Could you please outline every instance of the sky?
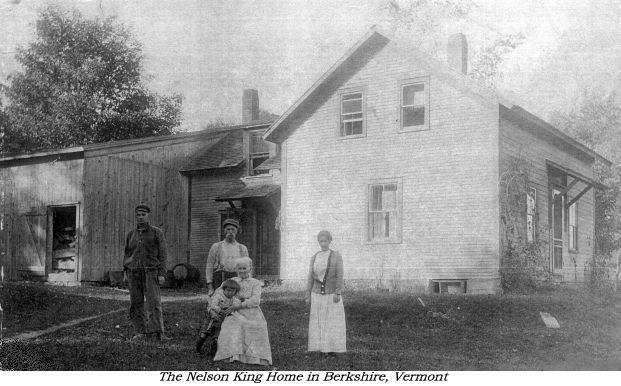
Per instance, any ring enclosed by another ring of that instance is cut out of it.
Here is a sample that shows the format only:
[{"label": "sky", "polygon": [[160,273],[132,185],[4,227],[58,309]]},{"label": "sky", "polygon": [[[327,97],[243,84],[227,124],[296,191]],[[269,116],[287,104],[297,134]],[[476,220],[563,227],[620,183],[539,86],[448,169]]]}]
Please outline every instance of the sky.
[{"label": "sky", "polygon": [[[339,58],[374,25],[385,23],[385,14],[380,9],[385,0],[208,0],[52,0],[51,2],[78,9],[86,16],[113,15],[132,28],[137,38],[144,44],[145,68],[152,89],[162,93],[178,92],[184,95],[182,130],[198,130],[213,119],[239,124],[241,118],[241,97],[243,88],[258,89],[261,108],[277,114],[283,113]],[[555,111],[570,111],[586,93],[595,90],[606,92],[621,85],[621,2],[614,0],[474,0],[475,5],[465,21],[445,26],[446,33],[463,32],[467,35],[470,54],[502,34],[522,32],[525,37],[524,43],[506,58],[501,68],[503,75],[499,88],[508,90],[528,109],[546,119]],[[15,46],[25,46],[32,40],[37,12],[48,0],[0,0],[0,82],[5,83],[9,74],[19,68],[14,58]]]}]

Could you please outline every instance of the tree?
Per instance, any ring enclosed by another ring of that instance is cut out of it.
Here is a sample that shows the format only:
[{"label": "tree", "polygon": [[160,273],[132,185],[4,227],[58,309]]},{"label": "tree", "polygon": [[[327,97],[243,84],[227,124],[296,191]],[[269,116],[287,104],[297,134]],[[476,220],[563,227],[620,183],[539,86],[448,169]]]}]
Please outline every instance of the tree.
[{"label": "tree", "polygon": [[[422,51],[438,59],[442,59],[440,52],[446,43],[444,26],[462,22],[469,23],[468,16],[476,5],[470,0],[387,0],[379,7],[386,15],[384,24],[397,38],[406,40],[413,44]],[[525,37],[521,32],[512,34],[496,32],[498,37],[483,44],[474,51],[469,75],[480,81],[489,88],[494,88],[500,75],[499,67],[507,55],[523,43]]]},{"label": "tree", "polygon": [[35,41],[25,48],[18,48],[16,56],[24,71],[13,74],[10,79],[10,84],[5,92],[8,103],[5,109],[8,123],[2,143],[2,153],[19,152],[82,145],[92,143],[157,135],[171,134],[180,121],[181,105],[181,95],[162,96],[148,90],[141,77],[143,57],[141,44],[133,37],[132,32],[113,17],[86,19],[76,10],[69,11],[49,5],[41,11],[37,20]]},{"label": "tree", "polygon": [[386,16],[385,26],[398,38],[403,38],[417,46],[421,50],[432,55],[436,56],[445,42],[441,39],[443,34],[442,29],[443,25],[464,19],[471,11],[473,4],[470,0],[387,0],[380,4],[380,10],[384,12]]},{"label": "tree", "polygon": [[525,38],[522,33],[516,33],[514,34],[503,34],[495,40],[479,49],[475,56],[472,64],[471,75],[473,78],[483,82],[487,87],[494,88],[498,80],[497,78],[503,76],[499,71],[499,66],[508,54],[522,44]]},{"label": "tree", "polygon": [[259,117],[258,119],[262,121],[274,121],[278,119],[280,115],[276,114],[275,114],[267,110],[261,109],[259,111]]},{"label": "tree", "polygon": [[616,261],[618,267],[620,258],[618,254],[621,247],[621,203],[618,198],[621,191],[621,154],[618,150],[621,146],[621,98],[615,91],[608,94],[593,92],[584,96],[577,109],[568,113],[556,112],[551,119],[552,123],[578,140],[601,154],[612,162],[612,167],[607,167],[600,163],[596,164],[595,171],[596,178],[611,189],[596,191],[595,234],[595,256],[592,266],[595,279],[608,272],[608,268]]}]

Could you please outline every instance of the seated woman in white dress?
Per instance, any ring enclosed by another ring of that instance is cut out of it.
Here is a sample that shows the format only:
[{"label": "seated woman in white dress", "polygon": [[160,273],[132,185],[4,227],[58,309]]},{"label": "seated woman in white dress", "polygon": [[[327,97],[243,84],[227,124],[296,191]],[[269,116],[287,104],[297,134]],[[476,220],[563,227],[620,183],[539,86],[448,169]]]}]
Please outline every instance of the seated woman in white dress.
[{"label": "seated woman in white dress", "polygon": [[236,361],[249,364],[272,365],[271,351],[266,320],[260,308],[261,284],[259,280],[250,277],[250,271],[252,267],[252,260],[247,256],[236,260],[236,269],[238,277],[231,278],[240,284],[240,290],[237,295],[242,303],[229,308],[231,315],[223,320],[218,341],[218,348],[213,361],[223,360],[231,362]]}]

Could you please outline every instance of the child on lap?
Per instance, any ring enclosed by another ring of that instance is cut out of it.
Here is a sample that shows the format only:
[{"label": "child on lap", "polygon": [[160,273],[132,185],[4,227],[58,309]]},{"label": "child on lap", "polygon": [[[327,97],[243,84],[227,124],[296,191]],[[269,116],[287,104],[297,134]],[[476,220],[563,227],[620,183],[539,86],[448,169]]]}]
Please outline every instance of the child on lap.
[{"label": "child on lap", "polygon": [[239,284],[234,280],[229,279],[222,283],[221,287],[216,290],[209,301],[207,316],[203,323],[199,332],[199,337],[196,343],[196,352],[201,353],[203,352],[202,348],[206,340],[210,338],[212,339],[209,349],[209,355],[215,355],[217,347],[217,340],[222,322],[225,317],[229,315],[227,311],[231,306],[240,304],[241,302],[236,296],[240,289]]}]

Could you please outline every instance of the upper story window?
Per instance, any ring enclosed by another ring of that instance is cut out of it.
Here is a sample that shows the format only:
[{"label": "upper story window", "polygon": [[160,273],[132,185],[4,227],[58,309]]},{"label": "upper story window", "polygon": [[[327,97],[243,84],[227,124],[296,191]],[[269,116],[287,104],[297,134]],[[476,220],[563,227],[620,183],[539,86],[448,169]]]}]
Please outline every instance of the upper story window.
[{"label": "upper story window", "polygon": [[405,131],[422,130],[429,128],[429,108],[428,87],[429,83],[426,78],[419,78],[403,82],[400,87],[400,122],[401,130]]},{"label": "upper story window", "polygon": [[364,118],[364,96],[362,91],[346,93],[340,94],[340,129],[339,134],[341,137],[354,136],[359,136],[364,135],[365,127]]},{"label": "upper story window", "polygon": [[262,135],[263,133],[259,131],[255,132],[251,132],[249,135],[249,174],[252,175],[264,174],[270,172],[267,170],[255,170],[258,166],[269,158],[269,143],[263,140]]}]

